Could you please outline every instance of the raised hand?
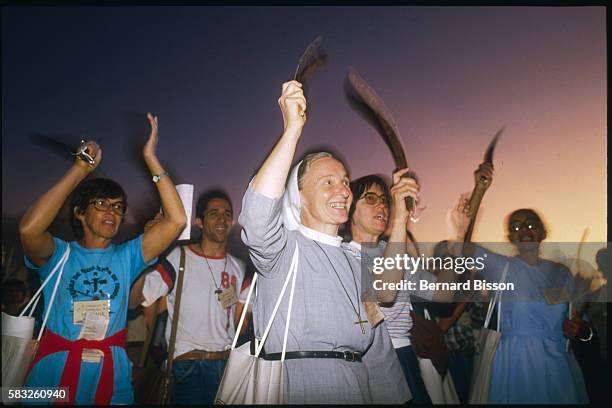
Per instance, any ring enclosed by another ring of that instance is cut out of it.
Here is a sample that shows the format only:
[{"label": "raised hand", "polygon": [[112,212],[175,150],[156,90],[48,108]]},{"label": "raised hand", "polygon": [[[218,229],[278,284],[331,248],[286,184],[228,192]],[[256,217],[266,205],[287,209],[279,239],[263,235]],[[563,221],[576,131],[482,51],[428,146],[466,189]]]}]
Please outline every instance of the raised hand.
[{"label": "raised hand", "polygon": [[405,223],[408,221],[410,214],[406,208],[405,201],[405,197],[412,197],[417,204],[419,196],[419,186],[415,179],[408,177],[402,177],[410,171],[410,169],[406,168],[404,169],[400,169],[393,174],[393,184],[390,189],[390,193],[392,198],[392,206],[391,208],[393,220],[400,220]]},{"label": "raised hand", "polygon": [[306,115],[307,103],[302,88],[302,84],[296,81],[290,81],[283,84],[282,89],[282,93],[278,100],[278,102],[282,112],[284,124],[284,130],[291,129],[301,129],[304,125],[306,121]]},{"label": "raised hand", "polygon": [[146,158],[156,157],[156,152],[158,141],[158,119],[156,115],[155,117],[148,111],[147,115],[151,128],[151,132],[149,138],[145,144],[143,148],[143,156]]},{"label": "raised hand", "polygon": [[475,180],[475,184],[479,187],[484,190],[488,189],[492,182],[493,178],[493,164],[485,162],[480,164],[478,168],[474,173]]},{"label": "raised hand", "polygon": [[446,218],[447,233],[450,239],[457,239],[462,240],[464,236],[470,221],[469,212],[469,206],[470,192],[462,193],[451,209],[448,210]]},{"label": "raised hand", "polygon": [[[91,173],[98,167],[101,162],[102,158],[102,149],[96,142],[92,141],[87,141],[78,149],[83,151],[87,157],[83,157],[77,153],[75,161],[75,166],[82,170],[87,174]],[[90,162],[88,156],[93,160],[93,163]]]}]

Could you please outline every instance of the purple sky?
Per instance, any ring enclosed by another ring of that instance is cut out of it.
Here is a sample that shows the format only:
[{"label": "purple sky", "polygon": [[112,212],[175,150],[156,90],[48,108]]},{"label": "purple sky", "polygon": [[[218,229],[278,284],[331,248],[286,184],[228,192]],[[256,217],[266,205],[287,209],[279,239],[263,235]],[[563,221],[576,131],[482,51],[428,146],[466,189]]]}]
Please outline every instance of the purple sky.
[{"label": "purple sky", "polygon": [[127,222],[139,222],[159,205],[141,159],[130,152],[147,138],[148,128],[144,113],[149,110],[160,117],[160,157],[177,183],[195,183],[196,193],[215,185],[224,186],[230,193],[238,213],[245,186],[281,133],[282,119],[276,102],[283,82],[291,78],[302,50],[316,35],[323,35],[329,62],[310,82],[308,123],[299,146],[298,155],[317,146],[328,146],[344,154],[354,178],[369,173],[389,173],[393,168],[390,154],[373,129],[350,109],[343,98],[342,81],[350,64],[377,90],[396,117],[410,164],[421,177],[423,201],[428,207],[415,231],[419,239],[434,241],[445,237],[444,213],[461,191],[472,190],[472,172],[477,166],[491,137],[503,125],[507,126],[495,155],[496,177],[484,200],[480,223],[473,238],[482,241],[504,241],[502,218],[519,206],[541,209],[551,227],[551,241],[578,241],[585,227],[590,229],[589,241],[606,241],[607,215],[606,25],[604,7],[161,7],[3,7],[2,14],[2,185],[3,218],[19,216],[70,167],[68,161],[31,143],[32,132],[63,136],[65,141],[76,145],[81,137],[100,139],[103,150],[102,174],[120,182],[128,192],[131,209]]}]

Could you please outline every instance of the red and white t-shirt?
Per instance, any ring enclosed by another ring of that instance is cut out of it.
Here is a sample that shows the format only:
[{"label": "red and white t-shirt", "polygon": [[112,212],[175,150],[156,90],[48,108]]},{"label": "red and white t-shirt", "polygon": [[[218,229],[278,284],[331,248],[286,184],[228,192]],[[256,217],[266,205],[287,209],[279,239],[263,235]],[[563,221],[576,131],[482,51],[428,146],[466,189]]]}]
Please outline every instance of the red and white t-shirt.
[{"label": "red and white t-shirt", "polygon": [[[249,288],[242,288],[246,268],[242,261],[229,254],[225,257],[205,257],[196,246],[185,246],[185,273],[183,284],[179,318],[176,337],[174,358],[191,350],[222,351],[230,348],[235,333],[234,318],[236,304],[223,309],[215,290],[233,288],[239,301],[244,303]],[[146,276],[143,291],[144,299],[143,306],[148,306],[154,303],[159,297],[167,295],[167,302],[169,317],[165,333],[166,341],[169,342],[174,310],[175,286],[180,257],[180,249],[177,247],[170,252],[166,258],[161,258],[154,271]]]}]

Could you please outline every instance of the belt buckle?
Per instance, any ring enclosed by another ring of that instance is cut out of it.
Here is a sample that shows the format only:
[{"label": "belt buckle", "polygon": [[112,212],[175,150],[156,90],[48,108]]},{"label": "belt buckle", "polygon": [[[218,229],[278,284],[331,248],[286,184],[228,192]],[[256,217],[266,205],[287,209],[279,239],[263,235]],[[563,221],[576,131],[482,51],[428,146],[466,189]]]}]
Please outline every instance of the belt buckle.
[{"label": "belt buckle", "polygon": [[[356,358],[354,353],[350,351],[346,351],[344,352],[345,356],[345,360],[349,362],[355,362]],[[349,356],[351,356],[351,359],[349,359]]]}]

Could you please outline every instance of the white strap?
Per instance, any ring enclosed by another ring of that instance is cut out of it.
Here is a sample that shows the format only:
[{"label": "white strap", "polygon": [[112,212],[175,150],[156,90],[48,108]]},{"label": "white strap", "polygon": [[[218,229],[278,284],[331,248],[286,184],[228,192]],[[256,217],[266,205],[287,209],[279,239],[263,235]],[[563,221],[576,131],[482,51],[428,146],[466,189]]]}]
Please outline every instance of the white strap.
[{"label": "white strap", "polygon": [[[567,315],[568,320],[571,320],[572,318],[572,310],[573,302],[570,301],[569,303],[568,312],[568,317]],[[570,348],[570,340],[571,339],[567,338],[565,348],[566,348],[566,352],[569,352]]]},{"label": "white strap", "polygon": [[[278,299],[273,310],[271,317],[256,350],[255,357],[258,357],[260,353],[264,346],[266,340],[271,328],[272,324],[274,320],[290,279],[293,274],[297,274],[297,270],[299,250],[297,244],[294,252],[293,257],[289,271]],[[290,314],[292,307],[291,301],[288,307],[288,313]],[[284,342],[287,341],[285,337]]]},{"label": "white strap", "polygon": [[425,308],[424,311],[424,316],[427,320],[431,320],[430,313],[429,315],[428,309]]},{"label": "white strap", "polygon": [[67,261],[68,256],[70,252],[70,243],[67,243],[67,247],[64,253],[58,262],[52,270],[45,279],[39,288],[28,303],[24,308],[18,317],[22,317],[30,307],[34,304],[29,313],[28,316],[31,317],[39,301],[42,296],[42,292],[53,276],[57,270],[61,267],[63,268],[63,264]]},{"label": "white strap", "polygon": [[[500,329],[500,324],[501,294],[501,289],[495,292],[493,300],[489,304],[483,328],[488,328],[490,321],[492,317],[492,313],[495,305],[497,303],[499,304],[498,308],[497,331],[501,330]],[[503,270],[501,279],[500,283],[504,283],[506,279],[507,274],[509,267],[509,261],[507,261]]]},{"label": "white strap", "polygon": [[496,329],[499,333],[501,330],[501,310],[502,306],[501,297],[501,292],[500,290],[500,295],[498,300],[497,311],[497,329]]},{"label": "white strap", "polygon": [[499,291],[496,291],[493,298],[489,303],[484,323],[483,328],[488,328],[491,319],[494,306],[497,302],[499,295]]},{"label": "white strap", "polygon": [[[292,308],[295,285],[297,273],[297,257],[296,259],[296,265],[294,268],[293,276],[288,309],[287,320],[286,324],[285,329],[283,344],[281,358],[282,363],[285,359],[286,347],[288,335],[288,331],[290,323]],[[294,256],[296,258],[299,254],[298,247],[296,244],[296,250]]]},{"label": "white strap", "polygon": [[67,262],[68,257],[70,253],[70,245],[69,243],[66,252],[64,256],[60,262],[61,266],[51,297],[43,323],[39,332],[38,339],[36,340],[40,341],[46,325],[56,294],[62,275],[65,265]]},{"label": "white strap", "polygon": [[256,283],[257,277],[257,273],[254,273],[254,275],[250,286],[245,304],[242,311],[238,326],[235,333],[231,348],[232,350],[235,349],[245,318],[253,291]]},{"label": "white strap", "polygon": [[[269,322],[260,341],[255,338],[255,356],[258,357],[262,349],[270,330],[272,324],[277,312],[289,281],[293,276],[288,309],[287,323],[286,323],[281,361],[284,361],[288,333],[288,329],[291,315],[294,291],[298,265],[299,251],[299,247],[296,245],[289,271]],[[253,290],[255,290],[257,279],[257,274],[255,272],[247,297],[233,341],[231,349],[235,349],[239,335],[243,325],[247,311],[249,305],[252,297]]]}]

